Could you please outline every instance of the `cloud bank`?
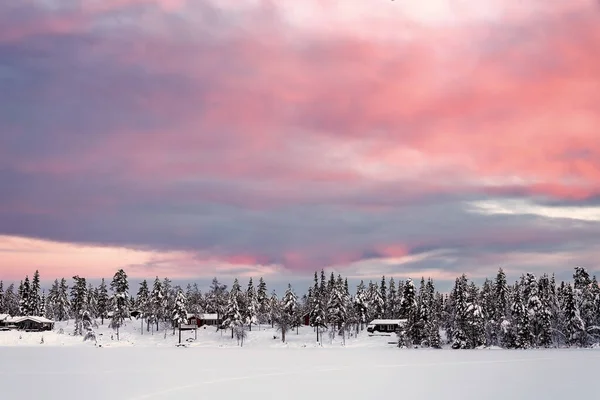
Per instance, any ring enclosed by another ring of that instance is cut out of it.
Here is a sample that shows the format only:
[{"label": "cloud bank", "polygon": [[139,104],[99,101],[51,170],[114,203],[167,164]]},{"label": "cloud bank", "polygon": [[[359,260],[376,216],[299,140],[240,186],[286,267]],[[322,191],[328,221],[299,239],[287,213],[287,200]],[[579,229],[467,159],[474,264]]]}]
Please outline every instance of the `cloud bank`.
[{"label": "cloud bank", "polygon": [[[600,57],[600,9],[596,2],[581,0],[533,1],[527,2],[485,0],[474,8],[459,0],[435,0],[423,5],[405,1],[367,3],[308,0],[303,2],[150,0],[60,1],[9,1],[0,5],[0,222],[2,275],[14,279],[36,267],[50,275],[87,269],[90,275],[111,275],[115,268],[134,264],[134,276],[154,276],[153,259],[167,259],[172,276],[206,276],[239,268],[244,272],[304,274],[326,266],[357,277],[416,274],[445,278],[464,272],[476,277],[488,275],[501,265],[518,275],[522,270],[569,272],[575,263],[600,271],[597,209],[600,197]],[[21,248],[30,239],[56,250],[52,260]],[[75,264],[68,246],[91,248],[104,254],[80,252]]]}]

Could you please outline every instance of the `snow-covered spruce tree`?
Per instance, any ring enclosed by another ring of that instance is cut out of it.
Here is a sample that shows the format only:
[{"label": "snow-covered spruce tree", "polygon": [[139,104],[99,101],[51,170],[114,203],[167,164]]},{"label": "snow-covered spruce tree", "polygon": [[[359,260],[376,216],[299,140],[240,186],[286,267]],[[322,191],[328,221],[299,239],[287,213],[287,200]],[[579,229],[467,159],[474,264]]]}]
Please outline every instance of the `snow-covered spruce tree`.
[{"label": "snow-covered spruce tree", "polygon": [[165,313],[163,319],[166,324],[170,323],[172,322],[170,313],[169,311],[173,309],[177,290],[173,287],[172,282],[167,276],[163,280],[162,285],[165,304],[164,307]]},{"label": "snow-covered spruce tree", "polygon": [[573,275],[573,280],[574,296],[577,308],[579,312],[583,325],[582,332],[580,336],[580,340],[579,345],[583,347],[587,347],[593,343],[600,334],[600,328],[595,326],[596,318],[596,314],[594,305],[594,296],[592,288],[592,280],[586,269],[582,267],[575,267],[575,271]]},{"label": "snow-covered spruce tree", "polygon": [[330,276],[327,282],[327,292],[326,296],[327,300],[330,296],[332,291],[335,286],[335,282],[336,282],[334,273],[332,272],[331,271]]},{"label": "snow-covered spruce tree", "polygon": [[70,297],[71,311],[72,315],[76,315],[79,311],[87,305],[88,296],[87,285],[86,279],[80,277],[77,275],[73,277],[74,282],[71,288]]},{"label": "snow-covered spruce tree", "polygon": [[91,284],[88,284],[88,302],[87,300],[88,306],[88,310],[92,319],[93,319],[97,318],[98,314],[98,289],[93,287]]},{"label": "snow-covered spruce tree", "polygon": [[83,341],[92,341],[97,342],[96,335],[94,329],[97,325],[88,310],[83,310],[81,314],[81,320],[82,330],[84,338]]},{"label": "snow-covered spruce tree", "polygon": [[248,316],[246,312],[247,312],[247,295],[246,291],[242,289],[240,284],[240,292],[238,298],[238,303],[240,311],[242,317],[241,322],[242,325],[247,324],[247,318]]},{"label": "snow-covered spruce tree", "polygon": [[323,329],[327,327],[325,320],[325,312],[323,306],[323,300],[320,293],[317,272],[315,272],[314,277],[314,285],[312,289],[309,306],[310,308],[309,314],[310,322],[311,326],[314,327],[317,335],[317,342],[320,342],[321,338],[320,336]]},{"label": "snow-covered spruce tree", "polygon": [[293,290],[290,283],[286,291],[282,300],[281,307],[281,313],[287,314],[286,318],[290,323],[288,328],[296,328],[298,325],[299,305],[297,296]]},{"label": "snow-covered spruce tree", "polygon": [[110,286],[113,292],[112,304],[113,306],[113,316],[111,320],[111,327],[116,330],[117,340],[120,340],[119,331],[120,327],[123,325],[125,318],[130,318],[129,301],[129,286],[126,273],[123,269],[119,269],[114,276]]},{"label": "snow-covered spruce tree", "polygon": [[[136,297],[135,307],[139,314],[139,318],[141,322],[141,326],[140,333],[143,334],[144,332],[144,320],[148,321],[152,313],[152,309],[151,305],[149,288],[146,280],[143,280],[140,284]],[[149,327],[150,323],[147,321],[147,329],[149,332]]]},{"label": "snow-covered spruce tree", "polygon": [[462,349],[469,348],[469,344],[467,336],[468,312],[467,283],[467,279],[464,273],[461,277],[456,279],[454,288],[452,292],[453,306],[453,314],[454,312],[452,331],[452,349]]},{"label": "snow-covered spruce tree", "polygon": [[539,331],[538,332],[537,342],[539,346],[547,348],[552,346],[552,310],[551,306],[552,298],[552,292],[550,286],[550,278],[545,274],[538,280],[538,293],[540,301],[540,308],[537,317]]},{"label": "snow-covered spruce tree", "polygon": [[61,278],[59,286],[58,297],[57,301],[59,316],[60,320],[65,320],[71,318],[70,312],[71,306],[68,294],[69,286],[68,288],[67,282],[65,278]]},{"label": "snow-covered spruce tree", "polygon": [[353,334],[358,334],[361,317],[357,310],[354,306],[354,296],[350,295],[345,295],[346,320],[345,325],[345,331],[350,334],[351,338]]},{"label": "snow-covered spruce tree", "polygon": [[395,318],[401,318],[402,310],[401,311],[402,306],[403,296],[405,284],[406,283],[402,280],[398,280],[396,286],[396,297],[395,301],[396,307],[396,314]]},{"label": "snow-covered spruce tree", "polygon": [[159,322],[164,320],[166,313],[166,300],[164,294],[162,283],[157,275],[155,279],[150,297],[151,307],[152,305],[151,323],[156,324],[156,331],[160,330],[159,329]]},{"label": "snow-covered spruce tree", "polygon": [[279,313],[281,306],[279,302],[279,299],[275,291],[276,290],[273,290],[269,299],[269,321],[271,325],[271,327],[274,327],[275,322],[275,318]]},{"label": "snow-covered spruce tree", "polygon": [[286,341],[286,335],[289,330],[291,330],[295,322],[295,316],[289,312],[289,303],[288,306],[288,310],[284,311],[286,304],[285,299],[285,295],[281,302],[277,301],[277,297],[274,291],[271,298],[271,305],[273,322],[278,331],[281,332],[281,339],[284,344]]},{"label": "snow-covered spruce tree", "polygon": [[531,335],[529,317],[527,309],[523,303],[520,290],[515,290],[512,308],[512,324],[515,340],[515,347],[519,349],[528,349],[531,345]]},{"label": "snow-covered spruce tree", "polygon": [[528,315],[531,337],[530,342],[532,347],[539,347],[539,340],[541,333],[541,323],[543,307],[539,294],[539,285],[535,275],[528,273],[525,276],[525,280],[523,288],[523,296]]},{"label": "snow-covered spruce tree", "polygon": [[198,295],[196,308],[193,310],[197,313],[208,313],[208,297],[209,299],[208,290],[207,292],[203,292],[199,290],[197,295],[197,297]]},{"label": "snow-covered spruce tree", "polygon": [[261,276],[257,289],[257,295],[256,299],[258,304],[257,315],[258,322],[263,324],[268,323],[269,317],[269,305],[267,291],[267,287],[265,281]]},{"label": "snow-covered spruce tree", "polygon": [[429,321],[426,326],[427,337],[429,347],[436,349],[441,349],[442,347],[441,343],[440,328],[439,318],[436,316]]},{"label": "snow-covered spruce tree", "polygon": [[135,298],[132,296],[130,296],[128,301],[128,305],[130,310],[131,311],[135,310]]},{"label": "snow-covered spruce tree", "polygon": [[406,324],[398,330],[398,335],[399,339],[398,343],[399,347],[413,346],[417,338],[421,337],[422,333],[421,329],[418,325],[419,321],[418,306],[417,304],[416,289],[411,278],[410,278],[405,281],[404,287],[403,300],[401,306],[401,314],[402,318],[407,320]]},{"label": "snow-covered spruce tree", "polygon": [[209,289],[207,299],[206,301],[207,305],[207,309],[212,312],[217,314],[220,319],[223,318],[225,313],[228,302],[228,298],[227,285],[220,283],[216,277],[212,281],[211,285]]},{"label": "snow-covered spruce tree", "polygon": [[431,300],[427,298],[426,290],[426,286],[425,281],[423,276],[420,282],[419,290],[418,290],[416,299],[417,305],[417,317],[415,321],[413,343],[417,345],[427,345],[426,340],[426,330],[425,328],[431,312],[430,308],[431,306],[432,298]]},{"label": "snow-covered spruce tree", "polygon": [[380,291],[382,302],[382,306],[381,313],[382,317],[386,317],[388,314],[388,310],[387,312],[388,306],[387,301],[388,299],[386,279],[385,276],[382,276],[379,293]]},{"label": "snow-covered spruce tree", "polygon": [[[368,321],[367,322],[368,312],[368,302],[365,285],[362,279],[357,287],[356,294],[354,298],[354,305],[355,311],[358,316],[361,331],[363,330],[365,325]],[[358,328],[357,331],[358,334]]]},{"label": "snow-covered spruce tree", "polygon": [[441,348],[440,321],[442,315],[443,301],[441,294],[435,292],[435,288],[432,279],[428,279],[426,286],[426,290],[428,301],[430,303],[428,317],[425,327],[426,332],[427,344],[432,348],[439,349]]},{"label": "snow-covered spruce tree", "polygon": [[[343,287],[335,284],[331,291],[329,300],[327,305],[327,309],[328,319],[332,330],[333,328],[337,332],[344,332],[344,326],[346,322],[347,314],[345,298],[345,295],[343,291]],[[343,337],[345,343],[345,334]]]},{"label": "snow-covered spruce tree", "polygon": [[58,320],[57,319],[55,315],[55,310],[53,301],[58,291],[58,287],[59,283],[57,279],[55,279],[48,292],[48,294],[46,297],[46,316],[50,319]]},{"label": "snow-covered spruce tree", "polygon": [[257,294],[253,284],[252,278],[250,278],[246,292],[246,297],[245,306],[243,315],[245,324],[248,325],[250,332],[252,329],[252,325],[257,323],[258,305]]},{"label": "snow-covered spruce tree", "polygon": [[74,283],[71,289],[71,312],[75,319],[74,335],[84,335],[83,318],[84,312],[89,315],[88,306],[88,295],[86,279],[77,275],[73,277]]},{"label": "snow-covered spruce tree", "polygon": [[48,296],[46,296],[46,315],[47,317],[56,321],[59,321],[56,302],[58,297],[58,290],[60,284],[56,278],[50,288],[48,292]]},{"label": "snow-covered spruce tree", "polygon": [[40,280],[40,275],[38,270],[36,270],[33,276],[29,296],[29,302],[30,314],[34,316],[38,316],[42,314],[40,314],[41,293]]},{"label": "snow-covered spruce tree", "polygon": [[196,283],[192,284],[194,285],[188,284],[187,286],[186,293],[185,293],[187,301],[186,307],[189,313],[196,315],[200,313],[205,309],[204,298],[201,291]]},{"label": "snow-covered spruce tree", "polygon": [[327,299],[328,297],[325,273],[323,269],[322,269],[320,273],[319,296],[320,294],[321,298],[322,299]]},{"label": "snow-covered spruce tree", "polygon": [[399,311],[399,304],[397,301],[397,295],[395,282],[393,277],[390,277],[389,282],[389,287],[387,291],[386,310],[386,318],[393,319],[397,318]]},{"label": "snow-covered spruce tree", "polygon": [[[494,296],[493,298],[496,306],[493,315],[495,335],[497,335],[497,344],[505,347],[514,345],[514,336],[509,328],[511,324],[510,317],[510,305],[508,295],[508,286],[505,273],[501,267],[499,269],[493,284]],[[510,336],[505,339],[504,336],[506,333]]]},{"label": "snow-covered spruce tree", "polygon": [[443,300],[441,312],[440,323],[441,329],[445,330],[446,342],[449,344],[453,342],[454,325],[455,311],[455,304],[454,293],[453,291],[448,294],[443,295]]},{"label": "snow-covered spruce tree", "polygon": [[587,343],[587,338],[585,334],[585,330],[584,321],[582,320],[576,299],[574,290],[570,283],[565,285],[564,312],[566,328],[566,342],[568,346],[574,346],[579,345],[584,347]]},{"label": "snow-covered spruce tree", "polygon": [[467,294],[467,316],[465,330],[468,344],[468,348],[476,348],[485,344],[485,317],[481,306],[478,301],[479,293],[477,286],[472,282],[468,285]]},{"label": "snow-covered spruce tree", "polygon": [[187,321],[187,314],[186,305],[187,301],[183,291],[180,287],[177,292],[174,304],[174,307],[171,314],[171,318],[174,326],[179,326],[179,342],[181,345],[181,324]]},{"label": "snow-covered spruce tree", "polygon": [[441,324],[443,313],[447,299],[447,295],[444,295],[438,291],[436,291],[434,297],[434,315],[440,320],[440,324]]},{"label": "snow-covered spruce tree", "polygon": [[98,288],[97,307],[97,316],[101,319],[101,323],[104,324],[104,319],[108,317],[109,305],[109,298],[107,289],[104,278],[102,278],[101,282]]},{"label": "snow-covered spruce tree", "polygon": [[195,306],[192,304],[193,300],[194,296],[195,296],[193,287],[191,283],[186,284],[186,289],[184,293],[185,294],[186,302],[186,310],[188,310],[188,312],[193,313],[191,310]]},{"label": "snow-covered spruce tree", "polygon": [[380,287],[372,282],[369,283],[367,291],[367,295],[369,307],[369,320],[381,318],[384,316],[383,310],[384,306],[384,301],[381,295]]},{"label": "snow-covered spruce tree", "polygon": [[489,346],[495,346],[499,345],[499,338],[500,324],[496,319],[496,305],[492,281],[486,278],[480,292],[480,302],[483,312],[485,320],[485,343]]},{"label": "snow-covered spruce tree", "polygon": [[600,343],[600,287],[597,280],[596,276],[593,276],[592,283],[592,287],[591,291],[592,291],[593,304],[594,316],[594,322],[593,324],[594,328],[593,332],[596,338],[596,343]]},{"label": "snow-covered spruce tree", "polygon": [[13,316],[18,315],[19,307],[19,301],[17,293],[15,293],[15,286],[11,283],[7,288],[4,294],[5,309],[7,314],[9,314]]},{"label": "snow-covered spruce tree", "polygon": [[45,291],[42,291],[42,294],[40,299],[39,314],[39,315],[43,317],[47,317],[46,308],[46,298]]},{"label": "snow-covered spruce tree", "polygon": [[567,289],[564,281],[557,285],[555,281],[555,276],[553,275],[551,279],[555,284],[555,301],[553,305],[553,342],[559,347],[562,345],[568,345],[567,320],[565,313],[566,293]]},{"label": "snow-covered spruce tree", "polygon": [[25,279],[21,284],[19,288],[19,295],[20,299],[19,304],[19,314],[22,315],[27,316],[31,315],[31,302],[30,298],[31,288],[30,281],[27,275]]},{"label": "snow-covered spruce tree", "polygon": [[5,300],[5,296],[3,284],[3,281],[0,280],[0,314],[5,314],[7,313],[7,309]]},{"label": "snow-covered spruce tree", "polygon": [[236,277],[229,293],[228,301],[226,310],[223,316],[222,329],[231,329],[231,338],[234,339],[234,328],[239,325],[243,324],[242,315],[240,310],[239,301],[241,293],[241,289],[238,281]]},{"label": "snow-covered spruce tree", "polygon": [[418,310],[420,319],[420,323],[423,327],[422,338],[421,342],[425,345],[431,347],[439,348],[441,344],[441,340],[439,330],[439,313],[436,312],[435,297],[435,288],[432,280],[429,277],[420,295]]},{"label": "snow-covered spruce tree", "polygon": [[[171,308],[168,308],[167,311],[168,321],[166,321],[170,326],[172,329],[172,335],[175,335],[178,327],[178,323],[173,320],[173,310],[175,309],[175,305],[177,298],[177,296],[180,290],[183,292],[183,290],[179,285],[176,285],[172,286],[171,290],[173,294],[173,298],[172,302],[169,303]],[[187,303],[187,298],[186,300],[186,305]],[[184,293],[184,297],[185,299],[185,295]],[[166,332],[165,335],[166,337]]]},{"label": "snow-covered spruce tree", "polygon": [[19,313],[16,315],[22,315],[21,310],[22,312],[22,308],[21,304],[23,297],[23,288],[24,284],[22,279],[19,284],[17,292],[18,307]]}]

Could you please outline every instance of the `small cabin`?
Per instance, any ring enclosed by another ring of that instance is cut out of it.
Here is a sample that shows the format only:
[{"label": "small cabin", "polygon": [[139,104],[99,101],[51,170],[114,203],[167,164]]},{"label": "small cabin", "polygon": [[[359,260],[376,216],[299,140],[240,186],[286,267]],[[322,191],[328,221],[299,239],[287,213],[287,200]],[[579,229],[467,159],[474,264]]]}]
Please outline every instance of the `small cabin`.
[{"label": "small cabin", "polygon": [[187,318],[187,325],[196,325],[198,328],[205,325],[214,326],[221,324],[221,320],[216,313],[213,314],[209,313],[204,313],[196,314],[188,313]]},{"label": "small cabin", "polygon": [[406,319],[377,319],[370,322],[367,327],[367,331],[370,333],[395,333],[397,330],[405,325],[407,321]]},{"label": "small cabin", "polygon": [[5,324],[15,326],[18,330],[33,331],[48,331],[53,329],[54,325],[54,321],[48,319],[44,317],[38,316],[18,316],[14,317],[10,317],[5,320]]}]

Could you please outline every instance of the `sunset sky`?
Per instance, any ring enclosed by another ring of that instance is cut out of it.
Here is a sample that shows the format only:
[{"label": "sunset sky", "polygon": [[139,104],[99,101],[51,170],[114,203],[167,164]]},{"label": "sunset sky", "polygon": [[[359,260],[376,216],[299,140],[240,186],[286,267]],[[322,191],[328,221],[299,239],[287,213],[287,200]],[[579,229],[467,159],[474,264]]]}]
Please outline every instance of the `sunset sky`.
[{"label": "sunset sky", "polygon": [[584,0],[6,0],[0,2],[0,280],[16,281],[38,268],[44,279],[75,275],[110,278],[119,267],[135,278],[162,276],[183,280],[259,276],[278,281],[307,280],[315,269],[333,270],[355,279],[428,277],[447,283],[463,272],[473,279],[491,276],[502,266],[513,280],[523,272],[554,273],[561,279],[569,279],[576,264],[600,273],[600,1]]}]

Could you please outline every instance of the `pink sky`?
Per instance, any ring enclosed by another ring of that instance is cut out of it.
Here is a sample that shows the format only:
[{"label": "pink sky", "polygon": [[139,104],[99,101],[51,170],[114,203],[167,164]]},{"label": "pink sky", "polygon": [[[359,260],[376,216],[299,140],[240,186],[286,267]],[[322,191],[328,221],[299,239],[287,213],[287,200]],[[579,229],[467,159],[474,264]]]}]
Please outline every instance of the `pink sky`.
[{"label": "pink sky", "polygon": [[76,274],[106,278],[123,266],[135,277],[162,275],[184,278],[242,274],[304,276],[321,267],[358,277],[429,275],[445,280],[464,272],[477,277],[491,275],[501,264],[516,276],[525,271],[569,274],[575,264],[599,271],[597,238],[600,233],[600,58],[600,5],[584,0],[529,1],[485,0],[474,3],[460,0],[346,2],[330,0],[306,0],[302,2],[146,0],[87,1],[75,9],[58,2],[29,0],[0,6],[0,61],[0,82],[5,88],[0,96],[0,279],[16,280],[38,268],[47,279]]}]

